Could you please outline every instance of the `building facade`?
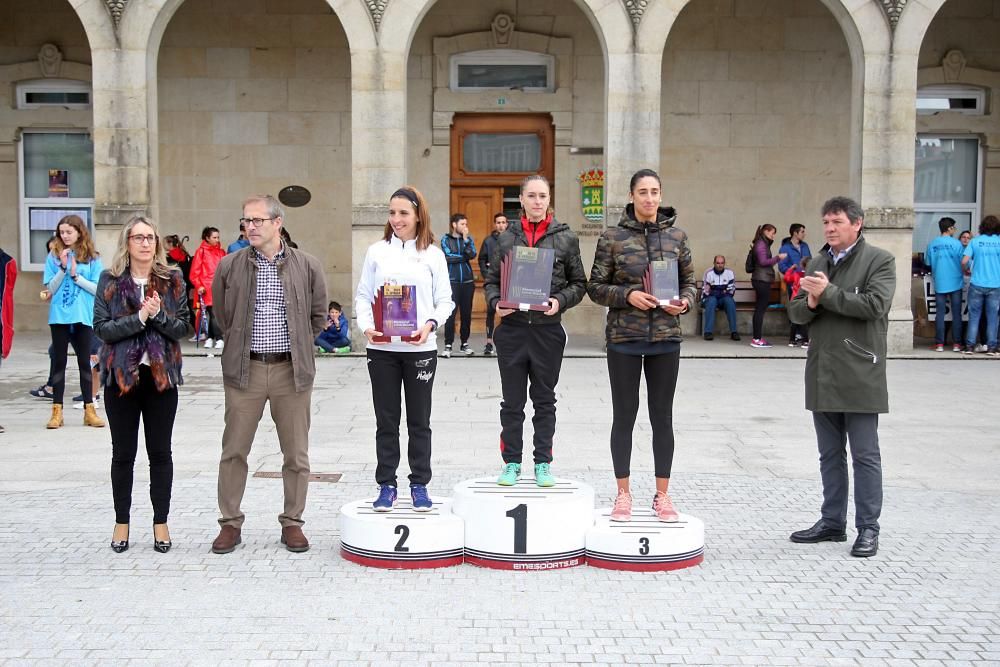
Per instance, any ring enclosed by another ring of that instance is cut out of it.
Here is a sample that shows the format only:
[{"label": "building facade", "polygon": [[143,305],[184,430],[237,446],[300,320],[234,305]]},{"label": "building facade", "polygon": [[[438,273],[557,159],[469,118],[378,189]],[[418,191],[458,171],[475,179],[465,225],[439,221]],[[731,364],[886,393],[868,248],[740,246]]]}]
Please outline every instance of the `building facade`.
[{"label": "building facade", "polygon": [[[945,212],[971,228],[1000,205],[999,112],[995,104],[1000,78],[1000,2],[995,0],[476,0],[2,0],[0,39],[0,96],[0,199],[9,213],[0,225],[0,243],[28,272],[16,287],[19,328],[44,329],[46,310],[36,294],[45,241],[66,211],[81,211],[94,227],[99,250],[109,251],[122,221],[141,211],[159,220],[163,232],[190,236],[192,253],[204,225],[219,227],[225,244],[236,238],[241,199],[252,193],[286,193],[290,205],[286,225],[296,241],[324,261],[331,297],[349,304],[365,248],[382,233],[390,192],[408,182],[428,195],[435,234],[444,234],[450,212],[466,212],[478,244],[497,210],[516,212],[517,185],[526,173],[542,172],[553,181],[556,216],[579,232],[587,267],[600,229],[616,223],[628,198],[628,179],[635,170],[651,166],[663,176],[664,202],[676,207],[701,271],[721,252],[736,271],[758,224],[805,224],[814,247],[822,244],[818,207],[829,196],[848,193],[864,204],[868,237],[898,257],[899,287],[890,317],[890,348],[899,352],[913,347],[911,261]],[[601,309],[587,302],[567,315],[569,331],[595,334],[603,328]]]}]

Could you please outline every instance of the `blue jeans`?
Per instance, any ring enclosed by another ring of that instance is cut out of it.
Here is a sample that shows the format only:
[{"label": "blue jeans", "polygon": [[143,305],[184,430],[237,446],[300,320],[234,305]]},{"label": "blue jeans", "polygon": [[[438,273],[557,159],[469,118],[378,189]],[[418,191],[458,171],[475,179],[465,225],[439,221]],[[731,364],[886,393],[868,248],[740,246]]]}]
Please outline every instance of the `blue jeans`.
[{"label": "blue jeans", "polygon": [[714,329],[716,310],[722,308],[725,310],[731,332],[737,332],[736,313],[736,307],[735,302],[732,296],[727,294],[719,297],[712,295],[706,297],[704,303],[704,333],[713,333]]},{"label": "blue jeans", "polygon": [[966,346],[974,346],[979,327],[979,322],[985,306],[987,327],[986,345],[990,349],[996,349],[998,344],[998,319],[1000,319],[1000,288],[989,288],[981,287],[971,284],[968,293],[968,299],[969,319],[966,336]]},{"label": "blue jeans", "polygon": [[961,344],[962,338],[961,289],[951,292],[944,293],[936,292],[935,297],[936,308],[935,321],[935,343],[939,345],[945,345],[946,313],[946,305],[950,300],[950,310],[952,317],[952,339],[955,344]]}]

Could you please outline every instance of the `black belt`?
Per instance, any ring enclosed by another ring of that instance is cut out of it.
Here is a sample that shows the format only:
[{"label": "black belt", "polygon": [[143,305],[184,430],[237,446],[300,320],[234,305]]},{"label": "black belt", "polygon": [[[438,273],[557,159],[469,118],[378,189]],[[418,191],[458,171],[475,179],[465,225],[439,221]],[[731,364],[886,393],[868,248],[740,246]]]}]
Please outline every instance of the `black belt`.
[{"label": "black belt", "polygon": [[249,354],[250,359],[255,361],[262,362],[266,364],[279,363],[291,361],[291,352],[266,353],[250,352]]}]

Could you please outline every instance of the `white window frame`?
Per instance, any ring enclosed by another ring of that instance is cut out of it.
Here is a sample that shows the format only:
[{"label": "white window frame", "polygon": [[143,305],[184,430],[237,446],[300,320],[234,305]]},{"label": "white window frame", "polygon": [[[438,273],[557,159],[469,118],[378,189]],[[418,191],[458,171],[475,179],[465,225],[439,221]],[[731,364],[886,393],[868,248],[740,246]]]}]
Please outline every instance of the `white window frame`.
[{"label": "white window frame", "polygon": [[[943,140],[959,139],[964,140],[976,140],[978,148],[977,153],[977,164],[976,195],[974,203],[966,203],[950,202],[936,203],[914,202],[915,213],[937,213],[944,215],[951,213],[971,213],[971,231],[973,235],[977,234],[978,225],[982,218],[983,183],[985,159],[985,148],[981,138],[975,135],[959,134],[917,133],[917,139],[928,138]],[[913,253],[924,252],[924,248],[914,248]]]},{"label": "white window frame", "polygon": [[21,130],[21,137],[18,143],[18,177],[19,219],[18,223],[20,242],[20,269],[24,271],[44,271],[44,262],[30,262],[30,225],[29,212],[31,207],[39,207],[67,209],[67,214],[74,211],[89,210],[90,214],[87,218],[89,231],[93,234],[94,198],[76,198],[66,197],[30,198],[25,196],[25,185],[24,170],[25,166],[24,147],[24,134],[90,134],[90,130],[77,128],[26,128]]},{"label": "white window frame", "polygon": [[465,52],[451,55],[449,64],[450,90],[457,92],[479,92],[495,90],[510,90],[506,87],[464,87],[458,85],[458,69],[460,65],[544,65],[546,69],[546,77],[547,85],[543,87],[526,87],[517,89],[526,92],[541,92],[550,93],[555,91],[555,69],[556,61],[555,56],[536,52],[512,49],[494,49]]},{"label": "white window frame", "polygon": [[985,115],[986,93],[984,89],[975,86],[959,85],[928,85],[918,89],[916,100],[936,98],[971,98],[976,100],[975,108],[971,109],[922,109],[917,104],[917,115],[935,115],[941,113],[954,113],[966,115]]}]

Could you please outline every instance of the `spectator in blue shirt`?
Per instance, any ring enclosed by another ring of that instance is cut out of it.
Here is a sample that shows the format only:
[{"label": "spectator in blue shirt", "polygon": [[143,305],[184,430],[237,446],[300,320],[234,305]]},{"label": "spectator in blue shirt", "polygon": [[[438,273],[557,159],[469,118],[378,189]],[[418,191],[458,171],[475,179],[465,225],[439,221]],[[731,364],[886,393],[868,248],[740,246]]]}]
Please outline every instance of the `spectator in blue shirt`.
[{"label": "spectator in blue shirt", "polygon": [[246,236],[245,227],[244,223],[241,222],[239,226],[240,231],[240,235],[237,240],[236,240],[227,247],[227,255],[235,252],[250,245],[249,241]]},{"label": "spectator in blue shirt", "polygon": [[328,306],[328,313],[326,327],[314,340],[318,352],[335,352],[341,354],[350,353],[349,325],[340,303],[336,301],[331,301]]},{"label": "spectator in blue shirt", "polygon": [[961,299],[963,283],[962,256],[965,248],[953,235],[956,230],[956,221],[950,217],[943,217],[939,222],[940,235],[928,244],[925,254],[925,263],[931,270],[935,293],[935,349],[939,352],[943,352],[946,341],[946,325],[945,318],[949,307],[952,317],[953,352],[962,352],[962,322]]},{"label": "spectator in blue shirt", "polygon": [[[803,259],[812,257],[810,248],[805,241],[806,229],[804,225],[797,223],[793,223],[789,229],[789,236],[783,239],[779,250],[779,254],[783,253],[786,255],[784,259],[780,260],[778,264],[779,272],[783,275],[787,272],[789,268],[796,266],[801,270],[803,267]],[[789,298],[791,294],[789,290]]]},{"label": "spectator in blue shirt", "polygon": [[972,273],[968,296],[969,321],[966,336],[966,353],[972,353],[980,319],[985,307],[987,324],[986,354],[990,356],[1000,357],[998,349],[998,318],[1000,318],[1000,219],[992,215],[988,215],[979,226],[979,236],[972,239],[966,248],[962,260],[962,267],[972,263]]}]

